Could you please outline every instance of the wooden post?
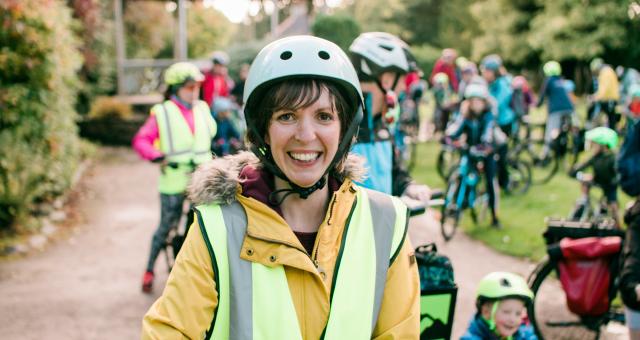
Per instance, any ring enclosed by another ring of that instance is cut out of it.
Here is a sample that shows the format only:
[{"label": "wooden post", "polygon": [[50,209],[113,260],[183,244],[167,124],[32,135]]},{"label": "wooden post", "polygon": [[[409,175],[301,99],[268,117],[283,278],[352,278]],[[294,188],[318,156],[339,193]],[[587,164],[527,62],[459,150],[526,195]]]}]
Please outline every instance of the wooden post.
[{"label": "wooden post", "polygon": [[272,0],[273,6],[273,11],[271,15],[270,28],[271,32],[271,36],[272,40],[277,38],[276,33],[279,22],[279,9],[277,5],[277,1],[276,0]]},{"label": "wooden post", "polygon": [[124,29],[123,16],[123,4],[122,0],[114,0],[115,31],[116,47],[116,61],[117,83],[117,93],[120,95],[124,94],[124,64],[126,56],[125,45]]},{"label": "wooden post", "polygon": [[177,0],[177,11],[178,13],[176,34],[174,46],[174,56],[176,60],[181,61],[187,60],[188,56],[187,29],[186,5],[187,0]]}]

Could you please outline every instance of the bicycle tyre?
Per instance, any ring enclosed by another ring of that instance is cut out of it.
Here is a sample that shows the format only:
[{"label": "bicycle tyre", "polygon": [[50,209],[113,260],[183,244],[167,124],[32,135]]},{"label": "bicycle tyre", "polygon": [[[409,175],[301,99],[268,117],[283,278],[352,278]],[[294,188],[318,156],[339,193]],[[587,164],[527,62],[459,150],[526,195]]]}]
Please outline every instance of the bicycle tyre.
[{"label": "bicycle tyre", "polygon": [[568,308],[566,304],[566,297],[560,281],[556,279],[553,274],[558,264],[547,257],[539,264],[529,278],[529,284],[534,294],[534,302],[528,306],[528,317],[537,335],[539,340],[574,339],[597,339],[599,335],[599,330],[594,330],[583,324],[579,316],[572,313]]},{"label": "bicycle tyre", "polygon": [[527,149],[526,152],[521,152],[518,156],[518,161],[528,162],[532,165],[531,178],[532,178],[531,183],[535,185],[539,185],[548,183],[553,178],[557,172],[559,167],[559,160],[554,151],[550,150],[546,158],[540,158],[533,149]]},{"label": "bicycle tyre", "polygon": [[532,173],[531,166],[528,162],[521,160],[516,159],[508,160],[509,172],[509,192],[515,194],[523,194],[527,192],[532,182]]},{"label": "bicycle tyre", "polygon": [[459,223],[460,213],[460,207],[457,207],[454,202],[450,201],[449,198],[451,198],[455,201],[459,193],[458,190],[460,183],[457,176],[455,178],[451,178],[445,192],[445,204],[442,205],[441,210],[440,230],[445,241],[448,241],[452,239],[455,233]]},{"label": "bicycle tyre", "polygon": [[449,150],[442,148],[439,153],[437,157],[436,168],[438,174],[444,181],[448,181],[449,177],[450,177],[452,172],[456,167],[459,162],[459,154],[455,151]]}]

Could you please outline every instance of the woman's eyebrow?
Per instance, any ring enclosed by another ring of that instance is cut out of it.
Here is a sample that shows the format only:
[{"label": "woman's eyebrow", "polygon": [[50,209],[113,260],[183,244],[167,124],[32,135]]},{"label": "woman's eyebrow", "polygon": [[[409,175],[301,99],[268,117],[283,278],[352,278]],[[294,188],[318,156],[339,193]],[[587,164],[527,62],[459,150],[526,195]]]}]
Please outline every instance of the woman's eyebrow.
[{"label": "woman's eyebrow", "polygon": [[315,111],[318,112],[334,112],[334,110],[332,106],[327,106],[325,107],[321,107],[316,109]]}]

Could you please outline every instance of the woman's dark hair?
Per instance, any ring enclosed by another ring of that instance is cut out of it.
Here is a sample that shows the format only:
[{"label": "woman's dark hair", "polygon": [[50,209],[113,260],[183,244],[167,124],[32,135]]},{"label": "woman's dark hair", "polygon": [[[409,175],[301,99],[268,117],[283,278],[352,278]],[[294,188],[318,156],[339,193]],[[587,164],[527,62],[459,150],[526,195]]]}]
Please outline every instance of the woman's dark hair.
[{"label": "woman's dark hair", "polygon": [[[341,138],[345,135],[346,131],[358,108],[357,101],[352,99],[342,87],[333,82],[320,79],[301,78],[281,81],[272,85],[260,92],[258,100],[252,100],[247,105],[244,112],[252,112],[246,116],[248,125],[253,125],[253,128],[248,129],[247,139],[252,145],[260,146],[266,135],[273,113],[283,109],[296,110],[305,108],[315,103],[325,90],[329,92],[333,108],[338,115],[341,125]],[[347,157],[345,153],[343,160]]]}]

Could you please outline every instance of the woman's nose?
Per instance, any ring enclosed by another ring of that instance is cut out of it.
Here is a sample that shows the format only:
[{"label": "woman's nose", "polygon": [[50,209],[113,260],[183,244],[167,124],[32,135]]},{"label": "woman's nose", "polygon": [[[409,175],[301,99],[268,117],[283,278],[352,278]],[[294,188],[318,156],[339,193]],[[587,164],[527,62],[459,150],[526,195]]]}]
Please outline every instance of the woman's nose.
[{"label": "woman's nose", "polygon": [[295,135],[295,139],[301,142],[308,142],[314,140],[316,135],[314,126],[310,119],[301,119],[297,125],[296,133]]}]

